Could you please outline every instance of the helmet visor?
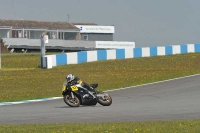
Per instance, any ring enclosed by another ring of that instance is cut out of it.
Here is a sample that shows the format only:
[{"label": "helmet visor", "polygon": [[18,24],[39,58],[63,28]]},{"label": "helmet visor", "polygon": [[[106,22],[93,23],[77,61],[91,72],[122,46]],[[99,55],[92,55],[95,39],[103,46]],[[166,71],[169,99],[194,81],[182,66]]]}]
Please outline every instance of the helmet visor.
[{"label": "helmet visor", "polygon": [[67,79],[67,82],[70,82],[71,80],[71,78],[69,76]]}]

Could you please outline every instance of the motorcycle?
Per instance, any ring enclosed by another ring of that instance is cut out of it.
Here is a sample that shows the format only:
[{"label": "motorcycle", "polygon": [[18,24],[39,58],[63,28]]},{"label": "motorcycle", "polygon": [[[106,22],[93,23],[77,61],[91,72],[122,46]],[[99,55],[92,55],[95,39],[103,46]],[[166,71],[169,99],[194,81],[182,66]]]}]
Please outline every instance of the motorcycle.
[{"label": "motorcycle", "polygon": [[91,84],[90,87],[92,87],[94,91],[93,92],[89,91],[85,88],[79,84],[75,85],[71,85],[64,83],[63,86],[62,91],[63,99],[66,104],[71,107],[79,107],[81,105],[91,106],[95,106],[98,103],[103,106],[110,106],[112,103],[112,98],[108,94],[104,92],[100,92],[96,91],[96,89],[98,86],[98,84]]}]

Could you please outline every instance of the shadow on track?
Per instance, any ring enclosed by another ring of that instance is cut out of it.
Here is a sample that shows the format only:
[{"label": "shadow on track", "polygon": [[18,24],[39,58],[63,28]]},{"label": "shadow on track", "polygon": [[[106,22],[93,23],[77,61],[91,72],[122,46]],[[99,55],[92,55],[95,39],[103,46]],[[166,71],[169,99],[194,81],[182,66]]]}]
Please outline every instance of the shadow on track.
[{"label": "shadow on track", "polygon": [[75,108],[79,108],[88,107],[94,107],[92,108],[97,107],[95,108],[100,107],[105,107],[103,106],[96,106],[98,105],[90,106],[86,106],[82,105],[78,107],[71,107],[67,106],[57,107],[54,108],[73,108],[71,109]]}]

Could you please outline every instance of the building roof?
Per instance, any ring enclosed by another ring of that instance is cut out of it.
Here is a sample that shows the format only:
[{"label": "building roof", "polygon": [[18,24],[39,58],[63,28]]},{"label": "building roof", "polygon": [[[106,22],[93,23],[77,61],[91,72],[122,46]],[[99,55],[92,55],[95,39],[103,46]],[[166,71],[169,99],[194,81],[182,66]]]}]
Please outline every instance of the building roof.
[{"label": "building roof", "polygon": [[71,23],[66,22],[62,22],[44,21],[26,20],[4,20],[0,19],[0,26],[9,26],[15,28],[26,28],[39,29],[43,29],[54,30],[59,29],[66,30],[70,29],[70,30],[74,29],[72,30],[80,30]]},{"label": "building roof", "polygon": [[72,22],[73,25],[98,25],[95,23],[82,23],[76,22]]}]

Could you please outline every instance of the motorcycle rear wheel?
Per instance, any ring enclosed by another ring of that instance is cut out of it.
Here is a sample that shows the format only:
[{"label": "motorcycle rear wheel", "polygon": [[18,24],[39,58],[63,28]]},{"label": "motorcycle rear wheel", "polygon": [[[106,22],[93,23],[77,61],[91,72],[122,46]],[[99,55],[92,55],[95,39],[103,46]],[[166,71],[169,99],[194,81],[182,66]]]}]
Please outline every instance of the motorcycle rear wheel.
[{"label": "motorcycle rear wheel", "polygon": [[72,95],[67,94],[63,96],[64,100],[64,101],[68,106],[73,107],[79,107],[80,105],[80,101],[74,94],[74,99],[70,96]]},{"label": "motorcycle rear wheel", "polygon": [[111,96],[110,96],[107,94],[106,94],[104,99],[100,98],[98,98],[98,103],[104,106],[110,106],[112,104],[112,100]]}]

